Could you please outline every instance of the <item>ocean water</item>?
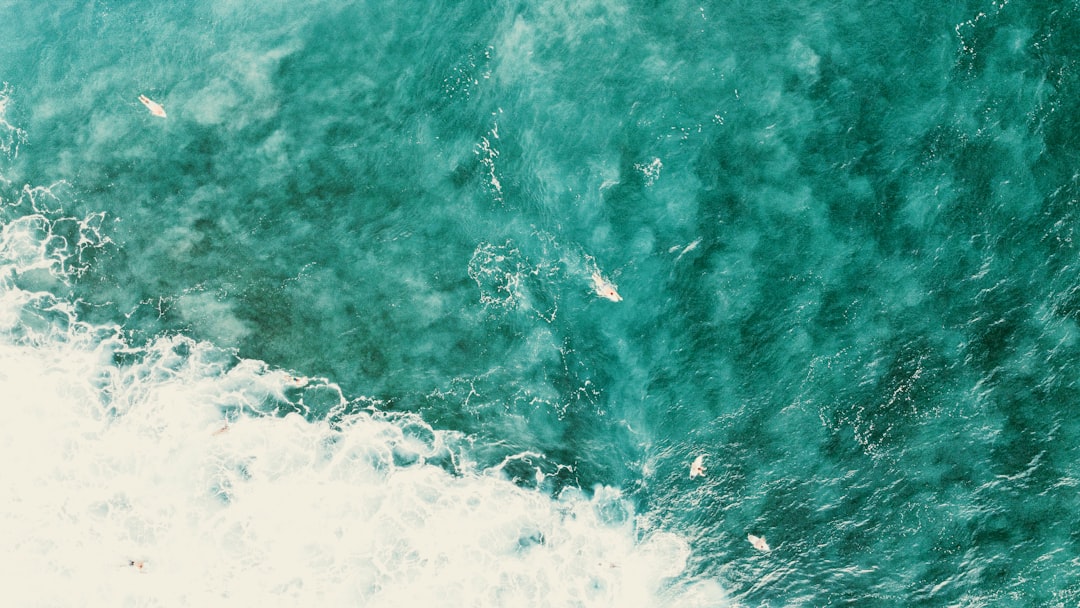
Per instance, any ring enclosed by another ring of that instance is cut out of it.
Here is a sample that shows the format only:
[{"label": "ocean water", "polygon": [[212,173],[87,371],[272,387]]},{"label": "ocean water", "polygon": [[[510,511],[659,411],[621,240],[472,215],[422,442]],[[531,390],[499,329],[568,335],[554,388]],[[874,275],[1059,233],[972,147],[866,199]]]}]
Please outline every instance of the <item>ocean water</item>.
[{"label": "ocean water", "polygon": [[[0,593],[6,606],[671,606],[1080,606],[1080,242],[1080,3],[991,0],[940,4],[862,2],[380,1],[0,2],[0,479]],[[168,116],[151,115],[139,95],[161,103]],[[706,474],[690,477],[690,463],[701,456]],[[756,550],[747,535],[764,536],[771,550]]]}]

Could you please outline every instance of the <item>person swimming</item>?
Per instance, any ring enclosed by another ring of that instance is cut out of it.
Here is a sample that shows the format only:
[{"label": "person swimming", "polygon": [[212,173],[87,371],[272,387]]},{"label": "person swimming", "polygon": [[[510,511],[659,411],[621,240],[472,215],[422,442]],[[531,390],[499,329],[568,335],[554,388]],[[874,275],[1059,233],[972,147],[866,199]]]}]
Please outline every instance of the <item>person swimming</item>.
[{"label": "person swimming", "polygon": [[599,272],[593,272],[591,276],[593,288],[596,294],[613,302],[618,302],[623,299],[616,290],[615,285],[601,276]]},{"label": "person swimming", "polygon": [[146,562],[142,560],[129,560],[127,565],[140,573],[145,572]]},{"label": "person swimming", "polygon": [[704,476],[706,471],[703,465],[703,461],[706,455],[702,454],[702,455],[697,456],[690,466],[690,478],[693,479],[699,476]]},{"label": "person swimming", "polygon": [[752,534],[748,534],[747,538],[753,547],[758,550],[764,552],[770,551],[770,548],[766,541],[763,537],[759,537]]}]

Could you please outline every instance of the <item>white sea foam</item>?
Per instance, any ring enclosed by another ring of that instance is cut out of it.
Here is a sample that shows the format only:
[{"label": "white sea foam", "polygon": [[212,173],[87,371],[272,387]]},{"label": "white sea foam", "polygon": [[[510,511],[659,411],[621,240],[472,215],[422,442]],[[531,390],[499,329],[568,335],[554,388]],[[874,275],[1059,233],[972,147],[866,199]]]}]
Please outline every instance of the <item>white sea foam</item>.
[{"label": "white sea foam", "polygon": [[[627,515],[630,509],[613,489],[598,488],[592,497],[574,490],[555,499],[471,466],[455,435],[432,429],[416,416],[389,416],[372,410],[314,422],[294,413],[282,416],[264,414],[295,389],[284,375],[249,360],[237,363],[213,346],[180,337],[160,338],[144,349],[129,349],[118,335],[101,335],[84,327],[44,344],[0,344],[0,388],[8,406],[0,433],[0,455],[8,466],[2,482],[7,500],[0,512],[5,529],[15,533],[0,549],[0,560],[15,567],[5,593],[20,606],[80,605],[89,596],[104,605],[171,606],[272,605],[460,606],[658,606],[667,579],[681,574],[688,552],[685,541],[664,531],[640,536],[632,516],[611,518],[612,502]],[[5,319],[16,318],[17,297],[5,300]]]},{"label": "white sea foam", "polygon": [[[616,489],[568,490],[556,497],[509,482],[499,466],[485,470],[470,461],[468,442],[458,434],[431,428],[416,414],[388,414],[346,397],[328,380],[298,380],[289,373],[182,336],[161,336],[144,345],[130,345],[117,327],[89,325],[78,320],[74,306],[46,291],[30,292],[16,285],[29,273],[44,270],[62,280],[70,258],[103,242],[93,229],[75,241],[49,245],[61,225],[92,227],[97,223],[32,215],[5,220],[0,246],[0,390],[5,408],[0,433],[0,457],[6,466],[0,481],[0,526],[6,531],[0,559],[7,567],[4,595],[9,605],[28,606],[299,606],[322,605],[403,606],[715,606],[724,595],[716,583],[682,580],[690,548],[680,536],[645,526]],[[338,400],[325,418],[304,417],[306,399]]]}]

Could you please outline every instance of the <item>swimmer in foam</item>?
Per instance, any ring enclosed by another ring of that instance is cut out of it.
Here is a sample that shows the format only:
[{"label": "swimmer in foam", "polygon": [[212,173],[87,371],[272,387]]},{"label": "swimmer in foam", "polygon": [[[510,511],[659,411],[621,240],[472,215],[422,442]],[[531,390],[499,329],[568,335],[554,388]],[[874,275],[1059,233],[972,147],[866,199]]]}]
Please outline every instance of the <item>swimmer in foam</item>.
[{"label": "swimmer in foam", "polygon": [[690,467],[690,478],[693,479],[699,476],[704,476],[706,471],[703,463],[705,456],[704,454],[696,457]]},{"label": "swimmer in foam", "polygon": [[128,559],[125,566],[130,568],[140,573],[145,573],[146,571],[147,562],[143,560],[136,560]]},{"label": "swimmer in foam", "polygon": [[594,290],[597,295],[614,302],[618,302],[623,299],[618,293],[614,284],[602,277],[598,271],[594,271],[591,276],[592,284]]},{"label": "swimmer in foam", "polygon": [[145,96],[146,95],[139,95],[139,100],[143,105],[147,107],[151,114],[158,117],[166,118],[166,113],[164,109],[161,105]]},{"label": "swimmer in foam", "polygon": [[768,552],[771,550],[768,544],[764,538],[756,536],[752,534],[748,534],[747,538],[753,547],[758,550],[764,552]]}]

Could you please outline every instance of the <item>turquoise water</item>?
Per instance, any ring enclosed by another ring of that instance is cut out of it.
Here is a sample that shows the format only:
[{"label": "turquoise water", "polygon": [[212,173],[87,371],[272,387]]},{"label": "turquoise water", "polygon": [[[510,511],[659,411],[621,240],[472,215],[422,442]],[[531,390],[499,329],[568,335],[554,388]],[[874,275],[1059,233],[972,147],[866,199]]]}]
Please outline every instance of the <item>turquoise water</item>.
[{"label": "turquoise water", "polygon": [[[1080,6],[1075,2],[966,2],[942,7],[872,2],[455,2],[232,2],[43,4],[0,2],[0,123],[3,291],[0,386],[10,413],[0,455],[14,465],[6,523],[21,532],[5,563],[20,562],[15,605],[182,605],[276,602],[280,605],[445,606],[1073,606],[1080,602],[1080,424],[1070,413],[1080,402],[1074,371],[1080,359],[1076,218],[1080,184]],[[137,100],[141,93],[163,105],[167,118],[154,117]],[[596,278],[614,284],[622,301],[599,297]],[[702,454],[707,474],[690,479],[690,462]],[[772,550],[756,551],[746,534],[765,536]]]}]

